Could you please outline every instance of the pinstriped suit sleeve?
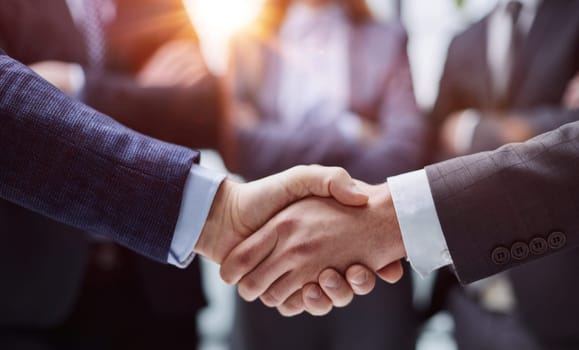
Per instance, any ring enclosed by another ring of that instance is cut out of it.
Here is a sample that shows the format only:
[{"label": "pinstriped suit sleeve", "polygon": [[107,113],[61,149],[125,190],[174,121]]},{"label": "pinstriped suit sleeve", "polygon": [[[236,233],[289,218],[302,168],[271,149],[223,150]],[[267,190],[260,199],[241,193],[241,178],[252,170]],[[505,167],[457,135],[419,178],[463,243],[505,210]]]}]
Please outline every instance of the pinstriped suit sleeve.
[{"label": "pinstriped suit sleeve", "polygon": [[17,62],[4,55],[0,56],[0,197],[69,225],[110,238],[142,254],[162,262],[166,262],[182,199],[183,188],[193,164],[199,161],[199,154],[188,149],[161,142],[136,133],[122,126],[113,120],[69,98]]},{"label": "pinstriped suit sleeve", "polygon": [[459,158],[430,166],[426,169],[440,223],[453,260],[457,275],[463,283],[468,283],[550,254],[579,246],[579,122],[575,122],[521,144],[506,145],[497,150]]}]

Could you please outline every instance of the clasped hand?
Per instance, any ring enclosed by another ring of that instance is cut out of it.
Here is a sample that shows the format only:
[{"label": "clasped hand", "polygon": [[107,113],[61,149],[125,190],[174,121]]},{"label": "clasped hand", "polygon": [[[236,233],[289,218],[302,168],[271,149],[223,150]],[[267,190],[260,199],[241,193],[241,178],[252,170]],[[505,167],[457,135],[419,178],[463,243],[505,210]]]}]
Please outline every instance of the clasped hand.
[{"label": "clasped hand", "polygon": [[402,277],[403,271],[399,260],[406,255],[387,184],[372,186],[352,179],[346,171],[340,168],[327,168],[319,166],[298,166],[286,171],[251,183],[241,184],[226,180],[219,189],[196,247],[195,251],[221,265],[221,276],[226,283],[237,284],[240,296],[249,302],[259,298],[265,305],[277,308],[282,315],[291,316],[306,311],[314,315],[325,315],[334,307],[342,307],[348,304],[354,296],[368,294],[374,287],[376,274],[385,281],[394,283]]}]

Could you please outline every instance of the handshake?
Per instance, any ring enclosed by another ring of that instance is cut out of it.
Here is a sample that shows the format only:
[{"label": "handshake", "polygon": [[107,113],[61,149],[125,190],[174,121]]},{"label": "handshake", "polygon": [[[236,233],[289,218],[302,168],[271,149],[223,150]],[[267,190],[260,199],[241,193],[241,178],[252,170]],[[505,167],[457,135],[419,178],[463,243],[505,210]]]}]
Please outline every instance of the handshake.
[{"label": "handshake", "polygon": [[355,295],[367,295],[374,287],[376,274],[385,281],[395,283],[403,276],[401,261],[406,255],[388,184],[372,186],[353,179],[342,168],[327,168],[319,166],[298,166],[281,173],[248,184],[240,184],[227,180],[221,183],[194,251],[221,265],[221,276],[226,283],[237,284],[240,296],[249,302],[259,298],[265,305],[277,308],[282,315],[291,316],[306,312],[315,315],[327,314],[333,307],[345,307]]}]

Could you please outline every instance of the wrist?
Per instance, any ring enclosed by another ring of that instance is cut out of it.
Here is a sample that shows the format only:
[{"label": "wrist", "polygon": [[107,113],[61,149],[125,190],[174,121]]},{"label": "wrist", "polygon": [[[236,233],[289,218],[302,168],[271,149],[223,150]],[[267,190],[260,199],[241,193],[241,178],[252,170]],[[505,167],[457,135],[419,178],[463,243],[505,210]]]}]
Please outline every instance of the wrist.
[{"label": "wrist", "polygon": [[237,185],[235,182],[225,179],[221,184],[215,195],[212,205],[194,250],[197,253],[217,263],[221,263],[228,252],[227,247],[224,241],[225,239],[224,235],[227,235],[232,228],[231,220],[232,206],[232,200]]},{"label": "wrist", "polygon": [[376,233],[380,237],[376,246],[376,253],[384,267],[385,266],[405,257],[406,253],[402,238],[400,226],[396,215],[393,201],[388,184],[384,183],[373,187],[370,197],[369,204],[375,213],[379,218],[380,225]]}]

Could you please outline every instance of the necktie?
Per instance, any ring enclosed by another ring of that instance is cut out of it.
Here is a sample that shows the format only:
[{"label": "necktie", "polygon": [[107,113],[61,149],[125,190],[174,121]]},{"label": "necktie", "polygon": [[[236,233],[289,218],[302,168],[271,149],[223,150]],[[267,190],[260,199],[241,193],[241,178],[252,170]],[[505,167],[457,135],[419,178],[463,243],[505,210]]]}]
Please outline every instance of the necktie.
[{"label": "necktie", "polygon": [[523,6],[520,1],[510,1],[507,5],[507,11],[509,14],[511,22],[511,32],[509,52],[508,63],[509,67],[511,84],[513,83],[513,76],[516,71],[516,65],[519,60],[519,56],[521,49],[523,41],[523,34],[520,27],[519,22],[521,11]]},{"label": "necktie", "polygon": [[101,11],[106,5],[104,0],[83,0],[84,10],[84,15],[82,19],[82,28],[84,33],[88,58],[89,67],[98,71],[103,69],[104,65],[106,51],[106,47],[103,16]]}]

